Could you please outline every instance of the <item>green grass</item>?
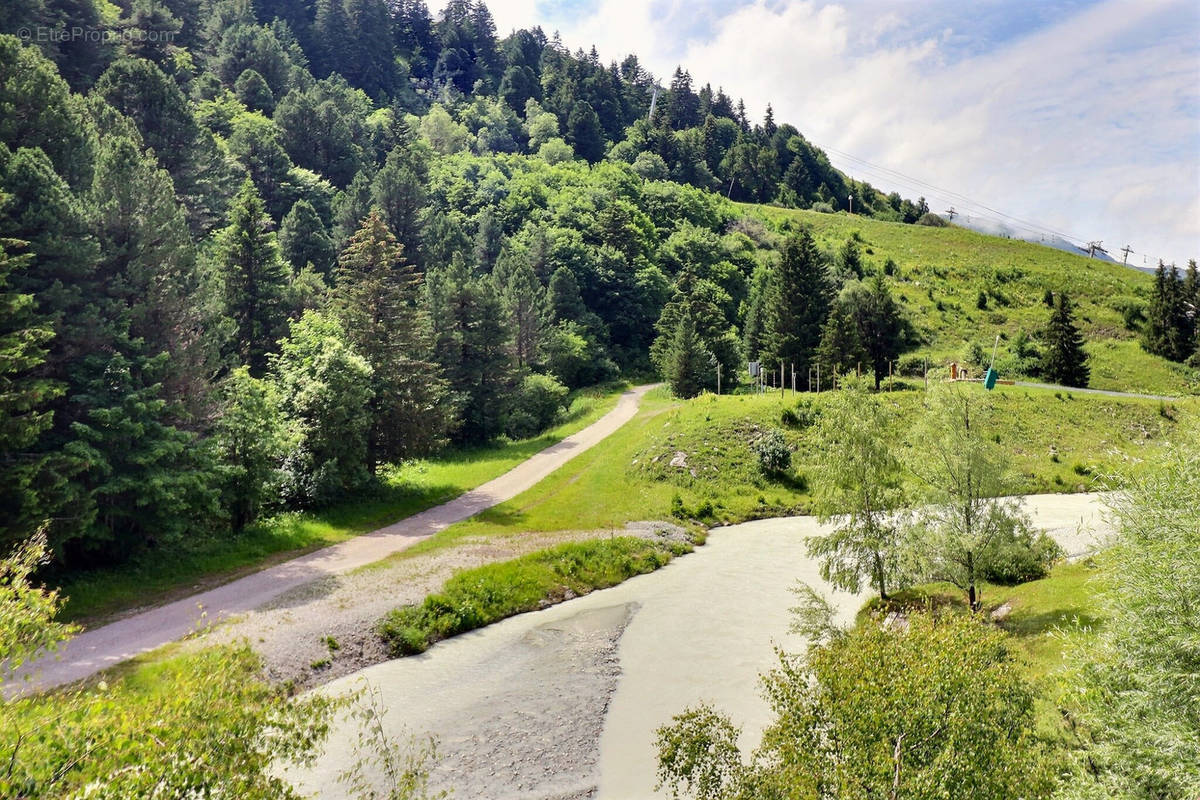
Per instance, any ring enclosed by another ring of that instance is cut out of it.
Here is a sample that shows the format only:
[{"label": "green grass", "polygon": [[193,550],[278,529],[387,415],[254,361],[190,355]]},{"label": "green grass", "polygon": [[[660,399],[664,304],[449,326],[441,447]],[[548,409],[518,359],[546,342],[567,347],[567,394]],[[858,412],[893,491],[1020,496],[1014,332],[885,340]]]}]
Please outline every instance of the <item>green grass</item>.
[{"label": "green grass", "polygon": [[[1061,741],[1067,736],[1059,706],[1061,690],[1058,680],[1067,666],[1063,656],[1069,637],[1082,647],[1104,625],[1104,615],[1098,600],[1100,571],[1092,558],[1083,561],[1057,564],[1046,578],[1012,586],[999,586],[983,582],[979,587],[985,617],[1007,603],[1012,610],[997,624],[1011,635],[1026,672],[1036,692],[1037,731],[1048,741]],[[873,597],[857,615],[860,622],[883,607],[889,610],[918,609],[949,609],[966,614],[966,598],[961,590],[945,582],[912,587],[893,593],[885,605]]]},{"label": "green grass", "polygon": [[[525,532],[576,529],[617,529],[630,520],[668,518],[681,504],[684,516],[712,523],[803,513],[808,510],[809,488],[821,479],[812,466],[814,456],[811,430],[782,425],[783,410],[805,402],[818,411],[831,395],[755,395],[707,396],[680,402],[660,388],[646,396],[639,414],[621,429],[525,493],[445,530],[407,552],[414,554],[446,546],[464,537],[520,535]],[[1069,492],[1099,489],[1111,474],[1138,470],[1153,460],[1183,420],[1200,412],[1200,400],[1184,399],[1164,405],[1157,401],[1087,395],[1019,387],[1002,387],[993,394],[999,407],[995,434],[1013,456],[1019,493]],[[783,428],[794,453],[792,470],[777,479],[761,475],[750,442],[767,428]],[[899,411],[896,437],[903,451],[908,427],[920,412],[921,391],[896,391],[885,396]],[[686,453],[687,468],[669,466],[679,452]]]},{"label": "green grass", "polygon": [[63,620],[93,622],[128,608],[158,603],[222,583],[277,562],[354,537],[449,500],[500,475],[545,448],[582,429],[613,408],[622,388],[607,387],[577,392],[559,425],[535,438],[518,441],[501,441],[489,447],[447,450],[436,457],[411,461],[384,471],[378,490],[317,513],[283,513],[251,526],[239,536],[202,538],[168,550],[152,550],[118,568],[94,570],[67,575],[59,586],[68,600],[60,615]]},{"label": "green grass", "polygon": [[449,580],[441,592],[430,595],[421,603],[393,610],[381,621],[379,631],[394,656],[420,653],[439,640],[482,627],[505,618],[598,589],[613,586],[633,576],[650,572],[666,564],[674,556],[690,551],[692,546],[679,543],[669,544],[633,537],[618,537],[561,545],[510,560],[461,571]]},{"label": "green grass", "polygon": [[[958,227],[936,228],[878,221],[860,217],[757,206],[743,206],[778,227],[809,225],[821,246],[835,250],[856,233],[860,237],[865,263],[877,269],[890,257],[897,265],[895,293],[925,342],[915,356],[928,356],[934,366],[961,360],[970,343],[980,344],[989,359],[996,334],[1002,336],[997,364],[1003,364],[1010,353],[1009,344],[1020,330],[1032,336],[1046,325],[1049,311],[1042,302],[1046,289],[1070,292],[1091,358],[1092,387],[1153,394],[1194,394],[1200,392],[1200,372],[1144,352],[1138,344],[1139,330],[1126,328],[1121,309],[1130,304],[1148,307],[1154,277],[1125,266],[1079,256],[1032,243],[980,234]],[[980,291],[988,294],[987,310],[976,308]]]}]

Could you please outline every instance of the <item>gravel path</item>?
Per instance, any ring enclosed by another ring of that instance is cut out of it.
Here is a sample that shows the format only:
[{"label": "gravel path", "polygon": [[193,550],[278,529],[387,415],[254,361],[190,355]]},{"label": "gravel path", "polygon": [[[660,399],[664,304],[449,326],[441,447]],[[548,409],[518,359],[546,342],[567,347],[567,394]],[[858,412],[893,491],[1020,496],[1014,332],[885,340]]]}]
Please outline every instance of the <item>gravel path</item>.
[{"label": "gravel path", "polygon": [[113,622],[74,637],[55,654],[28,665],[21,673],[32,678],[27,682],[18,677],[13,685],[22,691],[47,688],[75,681],[190,634],[201,620],[216,621],[259,608],[298,588],[383,559],[455,523],[520,494],[621,427],[636,414],[642,395],[652,387],[647,384],[623,393],[614,409],[589,426],[538,453],[505,474],[453,500],[380,529],[244,577],[205,592]]}]

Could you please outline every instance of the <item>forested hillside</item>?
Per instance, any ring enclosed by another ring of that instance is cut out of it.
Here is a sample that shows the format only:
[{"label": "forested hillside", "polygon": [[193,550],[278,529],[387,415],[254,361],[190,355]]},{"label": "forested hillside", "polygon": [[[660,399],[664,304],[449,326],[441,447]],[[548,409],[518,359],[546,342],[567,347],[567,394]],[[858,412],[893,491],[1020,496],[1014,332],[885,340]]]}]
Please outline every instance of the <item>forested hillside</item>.
[{"label": "forested hillside", "polygon": [[[229,535],[274,509],[322,507],[372,485],[378,466],[459,444],[533,435],[553,422],[567,391],[623,375],[662,374],[684,395],[714,387],[719,361],[727,390],[735,387],[748,357],[847,368],[860,363],[882,377],[901,353],[930,340],[893,293],[899,277],[849,232],[824,242],[780,219],[757,217],[738,202],[835,212],[852,200],[854,212],[894,223],[934,222],[925,207],[844,176],[790,124],[754,123],[724,89],[695,88],[682,68],[662,88],[632,54],[618,64],[567,49],[535,28],[500,39],[484,4],[452,0],[435,21],[422,0],[120,0],[19,0],[0,9],[0,509],[0,545],[7,546],[45,525],[56,562],[67,569],[114,561],[188,537]],[[1180,359],[1193,350],[1190,318],[1174,320]]]}]

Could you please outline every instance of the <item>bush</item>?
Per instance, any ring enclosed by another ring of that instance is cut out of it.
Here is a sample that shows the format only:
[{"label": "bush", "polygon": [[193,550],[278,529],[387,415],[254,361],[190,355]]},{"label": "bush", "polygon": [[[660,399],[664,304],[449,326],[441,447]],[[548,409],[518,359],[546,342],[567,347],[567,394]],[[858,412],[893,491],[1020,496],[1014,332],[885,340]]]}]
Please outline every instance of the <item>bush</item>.
[{"label": "bush", "polygon": [[1037,532],[1025,525],[1015,525],[991,541],[980,552],[978,558],[979,573],[986,580],[994,584],[1012,585],[1042,578],[1046,576],[1054,562],[1063,557],[1064,553],[1057,543],[1044,532]]},{"label": "bush", "polygon": [[566,403],[569,390],[550,375],[533,374],[525,377],[520,386],[506,420],[505,431],[508,436],[515,439],[530,438],[551,426]]},{"label": "bush", "polygon": [[785,408],[781,414],[781,423],[789,427],[800,429],[807,429],[816,423],[819,416],[819,410],[809,398],[800,398],[793,408]]},{"label": "bush", "polygon": [[919,218],[916,224],[931,227],[948,227],[949,223],[943,218],[931,212],[927,212],[923,216]]},{"label": "bush", "polygon": [[754,449],[758,457],[759,466],[762,471],[769,475],[777,474],[785,471],[791,466],[791,451],[782,432],[778,430],[772,430],[763,434],[754,444]]}]

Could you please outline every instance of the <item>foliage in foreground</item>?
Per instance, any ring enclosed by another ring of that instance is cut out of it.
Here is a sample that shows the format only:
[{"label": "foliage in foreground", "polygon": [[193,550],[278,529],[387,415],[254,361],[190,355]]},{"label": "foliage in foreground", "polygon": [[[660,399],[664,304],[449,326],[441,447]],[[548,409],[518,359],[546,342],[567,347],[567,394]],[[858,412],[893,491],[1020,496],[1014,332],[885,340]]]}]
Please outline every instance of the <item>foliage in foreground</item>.
[{"label": "foliage in foreground", "polygon": [[[296,796],[292,788],[270,768],[279,758],[304,763],[324,737],[336,702],[321,697],[292,701],[284,689],[266,684],[258,678],[259,661],[247,646],[212,648],[167,661],[129,676],[45,695],[28,695],[0,703],[0,797],[39,797],[138,798],[142,797],[287,798]],[[1,679],[12,679],[14,669],[41,650],[59,643],[69,631],[53,621],[59,598],[28,584],[29,571],[44,557],[44,540],[36,539],[0,562],[0,662],[6,664]]]},{"label": "foliage in foreground", "polygon": [[428,596],[423,603],[395,609],[386,616],[380,626],[380,634],[389,645],[394,656],[421,653],[435,642],[568,597],[615,585],[635,575],[651,572],[667,563],[673,556],[690,550],[690,546],[679,544],[670,545],[632,537],[617,538],[565,544],[506,561],[459,572],[447,582],[442,592]]},{"label": "foliage in foreground", "polygon": [[659,780],[676,795],[712,800],[779,798],[927,798],[964,797],[1005,799],[1049,797],[1054,784],[1050,761],[1034,739],[1034,696],[1004,634],[968,615],[933,616],[917,613],[903,625],[885,626],[873,621],[814,646],[803,659],[780,653],[780,666],[765,677],[766,692],[776,716],[748,763],[743,760],[735,742],[738,731],[728,719],[706,707],[686,712],[658,730]]},{"label": "foliage in foreground", "polygon": [[1200,610],[1193,589],[1200,581],[1200,514],[1195,501],[1200,495],[1200,447],[1192,443],[1171,453],[1162,468],[1132,481],[1112,504],[1119,535],[1111,548],[1101,555],[1107,581],[1102,597],[1108,620],[1097,636],[1077,645],[1071,654],[1080,686],[1068,697],[1081,731],[1077,755],[1081,774],[1064,794],[1072,798],[1179,798],[1200,796]]}]

